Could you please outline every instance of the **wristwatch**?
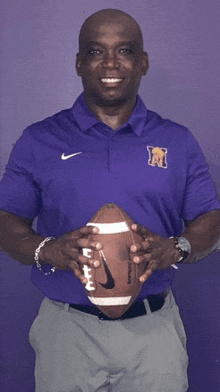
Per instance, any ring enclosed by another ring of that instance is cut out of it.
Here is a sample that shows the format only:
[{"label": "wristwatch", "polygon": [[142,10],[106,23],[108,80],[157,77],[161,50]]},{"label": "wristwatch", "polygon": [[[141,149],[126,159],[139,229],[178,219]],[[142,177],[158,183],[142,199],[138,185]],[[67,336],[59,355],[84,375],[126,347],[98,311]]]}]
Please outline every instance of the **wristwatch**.
[{"label": "wristwatch", "polygon": [[181,237],[174,237],[175,242],[175,246],[178,250],[179,251],[181,256],[179,260],[176,262],[178,263],[182,262],[191,252],[191,246],[188,240],[184,237],[180,236]]}]

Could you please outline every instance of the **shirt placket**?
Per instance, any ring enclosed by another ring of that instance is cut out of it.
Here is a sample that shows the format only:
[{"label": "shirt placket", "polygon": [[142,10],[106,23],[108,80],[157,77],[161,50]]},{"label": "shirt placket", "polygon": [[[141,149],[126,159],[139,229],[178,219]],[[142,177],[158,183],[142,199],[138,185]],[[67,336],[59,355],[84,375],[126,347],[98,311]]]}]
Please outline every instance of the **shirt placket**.
[{"label": "shirt placket", "polygon": [[113,135],[110,139],[109,143],[108,152],[108,172],[111,173],[116,173],[119,171],[118,162],[117,163],[118,159],[117,160],[118,154],[117,155],[118,146],[117,139],[115,136],[117,135]]}]

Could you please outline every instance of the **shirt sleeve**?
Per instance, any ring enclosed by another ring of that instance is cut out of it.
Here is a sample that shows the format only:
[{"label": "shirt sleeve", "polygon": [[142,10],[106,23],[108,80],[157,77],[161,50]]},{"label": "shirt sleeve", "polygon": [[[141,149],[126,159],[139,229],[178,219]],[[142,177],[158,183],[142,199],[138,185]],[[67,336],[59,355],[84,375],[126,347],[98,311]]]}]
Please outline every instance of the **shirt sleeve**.
[{"label": "shirt sleeve", "polygon": [[185,220],[195,220],[198,216],[210,211],[220,208],[220,205],[217,196],[216,191],[209,172],[208,166],[205,159],[201,149],[199,145],[193,136],[190,132],[188,132],[187,139],[187,152],[186,150],[187,162],[186,167],[187,167],[185,191],[183,201],[181,214],[181,218]]},{"label": "shirt sleeve", "polygon": [[31,139],[29,133],[24,131],[24,132],[20,138],[16,143],[12,151],[2,180],[0,184],[0,209],[13,213],[17,215],[34,219],[38,214],[41,208],[41,203],[40,190],[37,184],[35,183],[33,174],[35,164],[33,151],[31,147]]}]

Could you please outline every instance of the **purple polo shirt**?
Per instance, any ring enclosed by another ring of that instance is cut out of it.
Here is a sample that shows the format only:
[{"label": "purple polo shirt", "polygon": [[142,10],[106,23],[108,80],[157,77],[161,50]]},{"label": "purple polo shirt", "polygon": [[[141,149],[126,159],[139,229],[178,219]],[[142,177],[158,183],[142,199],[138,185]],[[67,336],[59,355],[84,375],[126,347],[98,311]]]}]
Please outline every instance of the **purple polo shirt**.
[{"label": "purple polo shirt", "polygon": [[[58,237],[67,232],[85,225],[102,205],[109,202],[118,204],[138,223],[144,225],[154,232],[166,237],[180,234],[182,230],[182,220],[191,220],[208,211],[220,208],[207,166],[200,148],[192,135],[186,128],[168,120],[163,119],[155,113],[147,109],[139,96],[134,110],[127,122],[114,132],[108,126],[97,120],[87,107],[82,93],[72,107],[27,128],[17,142],[11,154],[4,177],[1,183],[0,208],[18,215],[31,218],[38,217],[37,232],[42,235]],[[71,271],[57,270],[53,275],[45,276],[33,265],[32,272],[32,280],[48,298],[64,302],[91,305],[83,286]],[[174,270],[170,269],[155,271],[148,281],[144,283],[138,299],[164,291],[171,283]]]}]

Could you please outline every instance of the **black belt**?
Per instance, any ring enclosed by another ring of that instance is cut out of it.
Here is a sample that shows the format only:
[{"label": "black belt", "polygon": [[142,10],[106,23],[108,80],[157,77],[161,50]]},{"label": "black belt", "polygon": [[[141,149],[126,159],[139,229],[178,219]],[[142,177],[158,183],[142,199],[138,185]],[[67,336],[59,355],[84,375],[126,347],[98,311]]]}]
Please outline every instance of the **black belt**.
[{"label": "black belt", "polygon": [[[116,319],[114,319],[110,318],[103,313],[96,307],[86,305],[70,304],[69,305],[70,307],[78,310],[82,312],[91,314],[97,316],[99,319],[104,320],[112,320],[110,321],[118,320],[122,320],[141,316],[146,314],[147,312],[145,306],[144,301],[140,301],[133,303],[129,309],[120,317]],[[151,311],[152,312],[154,312],[160,309],[161,309],[164,304],[165,300],[165,294],[161,295],[152,295],[147,297]]]}]

